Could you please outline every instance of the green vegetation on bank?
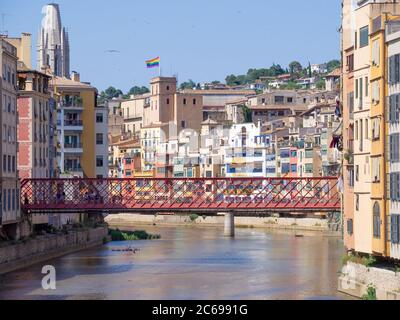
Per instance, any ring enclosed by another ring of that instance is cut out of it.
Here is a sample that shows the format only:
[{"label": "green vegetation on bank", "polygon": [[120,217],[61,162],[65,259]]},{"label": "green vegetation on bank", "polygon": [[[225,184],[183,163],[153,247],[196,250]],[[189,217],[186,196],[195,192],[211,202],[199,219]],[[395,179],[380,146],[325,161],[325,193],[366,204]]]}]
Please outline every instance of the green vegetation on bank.
[{"label": "green vegetation on bank", "polygon": [[362,300],[377,300],[376,291],[376,287],[371,284],[370,284],[367,289],[367,293],[362,296]]},{"label": "green vegetation on bank", "polygon": [[367,267],[373,267],[377,262],[376,258],[372,256],[363,256],[351,254],[347,255],[345,255],[342,259],[342,264],[345,265],[349,262],[351,262],[363,265]]},{"label": "green vegetation on bank", "polygon": [[149,240],[160,239],[161,237],[160,235],[156,235],[150,234],[145,231],[141,230],[137,231],[122,231],[118,229],[114,230],[109,230],[109,234],[111,237],[112,241],[130,241],[145,240]]}]

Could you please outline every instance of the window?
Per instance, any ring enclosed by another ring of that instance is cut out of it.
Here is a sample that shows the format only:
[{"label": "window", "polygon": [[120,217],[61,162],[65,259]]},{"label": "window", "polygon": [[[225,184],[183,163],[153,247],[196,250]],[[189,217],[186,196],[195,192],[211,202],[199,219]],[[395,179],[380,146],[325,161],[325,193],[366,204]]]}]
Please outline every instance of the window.
[{"label": "window", "polygon": [[314,154],[313,150],[306,150],[305,153],[305,158],[308,159],[312,159]]},{"label": "window", "polygon": [[367,118],[365,121],[365,138],[368,139],[369,139],[369,123]]},{"label": "window", "polygon": [[280,152],[280,157],[283,158],[290,158],[290,151],[288,150],[282,149]]},{"label": "window", "polygon": [[374,40],[372,46],[372,65],[378,67],[380,64],[380,47],[379,40]]},{"label": "window", "polygon": [[182,128],[186,128],[186,122],[185,121],[181,121],[181,126]]},{"label": "window", "polygon": [[183,100],[183,104],[186,105],[187,103],[187,101],[185,97]]},{"label": "window", "polygon": [[7,208],[9,212],[11,209],[11,189],[8,189],[8,193]]},{"label": "window", "polygon": [[288,97],[287,100],[288,103],[293,103],[293,98],[292,97]]},{"label": "window", "polygon": [[359,180],[359,165],[356,165],[356,168],[355,179],[357,183]]},{"label": "window", "polygon": [[196,105],[196,99],[193,99],[193,105]]},{"label": "window", "polygon": [[373,234],[374,238],[379,239],[381,238],[381,226],[380,211],[380,207],[378,202],[375,202],[373,209]]},{"label": "window", "polygon": [[103,123],[103,114],[101,113],[97,113],[96,116],[96,123]]},{"label": "window", "polygon": [[132,171],[130,170],[126,170],[125,175],[127,177],[131,177],[132,175]]},{"label": "window", "polygon": [[7,156],[5,155],[3,155],[3,173],[7,171]]},{"label": "window", "polygon": [[306,164],[305,167],[305,173],[313,173],[313,164]]},{"label": "window", "polygon": [[7,194],[7,190],[5,189],[3,189],[3,193],[1,194],[5,195],[3,197],[3,211],[6,211],[7,209],[7,200],[6,196]]},{"label": "window", "polygon": [[375,140],[379,140],[380,138],[380,120],[379,118],[376,118],[372,119],[372,139]]},{"label": "window", "polygon": [[291,167],[291,171],[292,173],[296,173],[297,171],[297,165],[296,164],[292,164]]},{"label": "window", "polygon": [[96,136],[96,144],[99,145],[103,145],[103,134],[101,133],[97,133]]},{"label": "window", "polygon": [[170,99],[168,97],[166,100],[166,104],[169,105],[170,103]]},{"label": "window", "polygon": [[356,196],[356,205],[355,203],[356,207],[356,211],[359,211],[360,207],[359,208],[360,201],[360,197],[357,193]]},{"label": "window", "polygon": [[392,163],[396,163],[400,162],[400,149],[399,151],[400,134],[398,133],[394,134],[391,134],[389,137],[390,151],[390,155],[389,155],[391,164]]},{"label": "window", "polygon": [[355,135],[355,139],[358,140],[359,137],[358,132],[359,134],[358,127],[358,121],[355,121],[355,130],[354,131]]},{"label": "window", "polygon": [[389,84],[394,85],[392,84],[396,84],[400,82],[400,54],[396,54],[396,55],[389,57]]},{"label": "window", "polygon": [[14,155],[12,158],[12,172],[15,173],[16,171],[16,158]]},{"label": "window", "polygon": [[347,70],[350,72],[354,71],[354,55],[352,54],[348,56],[347,57]]},{"label": "window", "polygon": [[365,77],[365,96],[367,97],[369,93],[369,78],[367,77]]},{"label": "window", "polygon": [[394,244],[399,244],[400,242],[400,215],[391,215],[391,229],[390,227],[391,233],[391,243]]},{"label": "window", "polygon": [[394,202],[400,202],[400,173],[392,173],[389,175],[390,183],[390,200]]},{"label": "window", "polygon": [[398,95],[391,95],[389,98],[389,112],[388,119],[389,117],[389,122],[393,124],[399,122],[400,106],[400,95],[396,94]]},{"label": "window", "polygon": [[11,155],[8,155],[8,159],[7,163],[8,163],[7,167],[7,171],[10,172],[11,172],[12,168],[11,170]]},{"label": "window", "polygon": [[356,88],[355,93],[355,98],[358,99],[359,97],[359,81],[357,78],[355,84],[355,90]]},{"label": "window", "polygon": [[16,200],[15,195],[15,191],[13,188],[12,193],[12,210],[15,211],[15,206],[16,208],[15,203],[16,205],[15,200]]},{"label": "window", "polygon": [[368,46],[369,42],[369,28],[370,27],[366,26],[362,28],[361,27],[360,32],[359,47],[362,48],[366,46]]},{"label": "window", "polygon": [[274,98],[275,104],[282,103],[284,103],[284,96],[275,96]]},{"label": "window", "polygon": [[371,86],[372,88],[372,103],[376,105],[377,104],[379,103],[380,99],[380,88],[379,81],[373,81]]},{"label": "window", "polygon": [[380,181],[380,165],[381,159],[379,158],[372,158],[372,182],[375,183],[379,183]]},{"label": "window", "polygon": [[103,156],[97,156],[96,159],[96,167],[99,168],[103,167],[103,162],[104,164]]},{"label": "window", "polygon": [[288,164],[285,163],[283,165],[282,163],[281,172],[282,174],[286,174],[290,172],[290,164],[286,163]]},{"label": "window", "polygon": [[347,222],[347,232],[349,236],[353,235],[353,219],[348,219]]},{"label": "window", "polygon": [[359,123],[359,151],[363,152],[363,120],[361,119]]}]

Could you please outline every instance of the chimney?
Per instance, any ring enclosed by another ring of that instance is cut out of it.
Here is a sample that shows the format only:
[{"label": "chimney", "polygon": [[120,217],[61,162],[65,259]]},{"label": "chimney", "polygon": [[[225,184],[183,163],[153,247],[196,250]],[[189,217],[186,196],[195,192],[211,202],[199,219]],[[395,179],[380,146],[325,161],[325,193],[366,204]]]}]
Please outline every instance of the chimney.
[{"label": "chimney", "polygon": [[72,71],[71,79],[76,82],[80,82],[80,74],[78,72],[74,71]]}]

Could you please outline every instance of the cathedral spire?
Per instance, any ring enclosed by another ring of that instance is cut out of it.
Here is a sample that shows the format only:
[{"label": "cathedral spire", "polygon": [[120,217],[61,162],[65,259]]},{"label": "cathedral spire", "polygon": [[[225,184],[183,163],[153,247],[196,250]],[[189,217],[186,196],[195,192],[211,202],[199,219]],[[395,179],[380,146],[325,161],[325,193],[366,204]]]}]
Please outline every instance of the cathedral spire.
[{"label": "cathedral spire", "polygon": [[54,75],[61,77],[69,78],[70,59],[69,54],[69,43],[67,31],[62,27],[60,11],[58,4],[51,3],[43,7],[42,11],[43,17],[40,31],[38,37],[38,44],[37,48],[38,54],[38,69],[50,69]]}]

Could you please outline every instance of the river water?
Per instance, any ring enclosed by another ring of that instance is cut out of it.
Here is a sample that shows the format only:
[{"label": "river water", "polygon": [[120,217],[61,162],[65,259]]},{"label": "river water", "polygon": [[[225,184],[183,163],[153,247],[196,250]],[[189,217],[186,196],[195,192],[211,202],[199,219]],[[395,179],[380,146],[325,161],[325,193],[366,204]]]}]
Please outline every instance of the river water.
[{"label": "river water", "polygon": [[[340,260],[343,255],[343,245],[340,239],[320,235],[304,234],[304,237],[297,237],[292,233],[276,232],[254,229],[237,229],[235,239],[224,238],[221,228],[153,227],[138,228],[162,235],[161,240],[125,242],[115,242],[99,247],[72,254],[5,275],[0,278],[0,299],[187,299],[234,299],[348,299],[337,292],[337,279],[340,268]],[[56,290],[44,291],[41,286],[43,265],[53,265],[56,270]],[[140,249],[137,253],[112,251],[127,246]]]}]

